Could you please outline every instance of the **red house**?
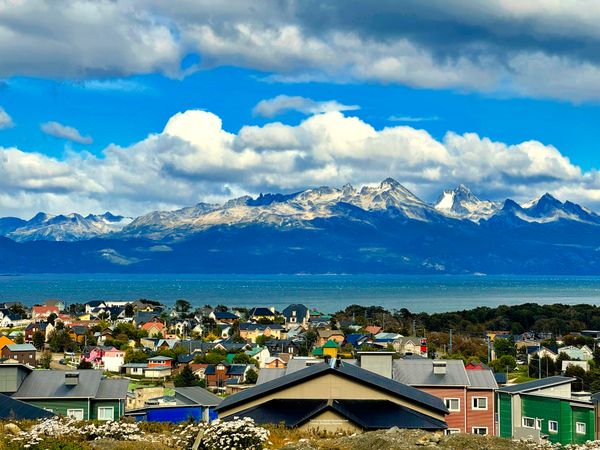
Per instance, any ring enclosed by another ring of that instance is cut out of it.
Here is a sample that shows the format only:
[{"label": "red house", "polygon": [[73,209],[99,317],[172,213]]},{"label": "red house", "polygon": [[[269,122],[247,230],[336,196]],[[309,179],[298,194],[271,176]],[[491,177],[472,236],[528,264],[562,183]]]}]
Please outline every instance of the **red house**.
[{"label": "red house", "polygon": [[467,370],[461,360],[433,360],[425,358],[417,359],[402,359],[394,361],[393,376],[395,380],[419,389],[443,400],[450,413],[446,418],[448,426],[447,433],[495,434],[494,409],[494,392],[498,387],[491,370],[483,368]]}]

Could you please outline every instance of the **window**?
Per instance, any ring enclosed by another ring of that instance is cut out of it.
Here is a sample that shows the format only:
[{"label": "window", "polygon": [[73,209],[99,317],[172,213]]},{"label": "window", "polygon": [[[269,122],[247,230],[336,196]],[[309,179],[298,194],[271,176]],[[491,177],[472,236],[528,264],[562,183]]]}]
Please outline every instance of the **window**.
[{"label": "window", "polygon": [[473,427],[472,430],[472,434],[487,435],[488,433],[488,428],[486,427]]},{"label": "window", "polygon": [[114,407],[98,407],[98,420],[114,420]]},{"label": "window", "polygon": [[579,434],[586,434],[586,424],[582,422],[576,422],[576,433]]},{"label": "window", "polygon": [[449,428],[445,430],[445,434],[447,435],[456,434],[460,433],[460,429],[454,428]]},{"label": "window", "polygon": [[557,433],[558,431],[558,423],[559,422],[550,420],[548,423],[548,426],[549,432]]},{"label": "window", "polygon": [[542,419],[540,419],[536,418],[536,429],[541,430],[542,426]]},{"label": "window", "polygon": [[84,418],[84,410],[82,409],[67,409],[67,417],[72,418],[76,420],[83,420]]},{"label": "window", "polygon": [[533,418],[527,417],[523,417],[522,420],[522,426],[526,428],[532,428],[532,430],[535,426],[535,421]]},{"label": "window", "polygon": [[460,399],[456,398],[445,398],[444,401],[445,405],[448,409],[449,411],[453,412],[460,411]]},{"label": "window", "polygon": [[488,399],[485,397],[474,397],[472,400],[472,409],[479,410],[487,410],[488,408]]}]

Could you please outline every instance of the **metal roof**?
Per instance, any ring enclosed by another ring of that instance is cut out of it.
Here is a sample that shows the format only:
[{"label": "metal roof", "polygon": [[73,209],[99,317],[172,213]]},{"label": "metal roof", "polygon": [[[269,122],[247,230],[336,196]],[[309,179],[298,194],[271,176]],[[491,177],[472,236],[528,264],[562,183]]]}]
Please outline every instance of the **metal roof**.
[{"label": "metal roof", "polygon": [[13,396],[15,398],[33,399],[44,398],[93,398],[97,395],[103,375],[101,370],[80,370],[77,385],[70,386],[65,384],[65,372],[53,370],[35,370],[28,375],[23,382],[18,390]]},{"label": "metal roof", "polygon": [[546,388],[563,384],[571,383],[577,379],[571,377],[555,376],[550,377],[523,383],[502,387],[497,392],[516,393],[522,393]]},{"label": "metal roof", "polygon": [[31,420],[52,417],[56,414],[43,409],[18,400],[2,394],[0,394],[0,419],[9,420]]},{"label": "metal roof", "polygon": [[29,343],[27,344],[10,344],[6,346],[11,352],[30,351],[36,351],[36,347]]},{"label": "metal roof", "polygon": [[470,384],[469,388],[476,389],[497,389],[498,385],[495,377],[492,371],[488,369],[483,369],[481,370],[466,370],[466,371]]},{"label": "metal roof", "polygon": [[191,387],[175,387],[176,396],[180,396],[184,397],[190,400],[194,404],[204,406],[215,406],[221,403],[222,399],[203,388],[199,386],[195,386]]},{"label": "metal roof", "polygon": [[128,391],[129,380],[125,379],[102,379],[97,393],[95,398],[100,399],[125,399]]},{"label": "metal roof", "polygon": [[217,409],[223,410],[282,389],[289,386],[301,383],[320,376],[326,373],[334,373],[387,392],[395,396],[406,398],[438,412],[447,413],[448,411],[443,402],[439,398],[406,385],[353,365],[348,365],[341,362],[338,367],[332,367],[325,363],[316,364],[278,378],[253,387],[226,398]]},{"label": "metal roof", "polygon": [[[418,359],[401,359],[393,361],[393,376],[394,380],[411,386],[469,386],[470,382],[463,364],[462,360],[443,360],[446,364],[446,374],[434,374],[433,369],[433,360],[426,358]],[[436,362],[442,362],[437,359]]]},{"label": "metal roof", "polygon": [[271,381],[285,375],[287,368],[264,368],[260,370],[256,384],[261,384],[266,382]]}]

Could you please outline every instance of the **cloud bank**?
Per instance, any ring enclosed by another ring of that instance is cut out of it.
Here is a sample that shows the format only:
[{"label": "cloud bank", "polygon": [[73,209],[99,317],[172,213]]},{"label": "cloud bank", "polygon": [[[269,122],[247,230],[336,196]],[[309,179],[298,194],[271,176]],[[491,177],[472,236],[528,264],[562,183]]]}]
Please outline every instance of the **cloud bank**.
[{"label": "cloud bank", "polygon": [[304,114],[309,115],[327,112],[342,111],[351,111],[360,109],[359,105],[344,105],[334,100],[328,101],[316,101],[312,99],[300,96],[294,96],[280,95],[273,98],[260,101],[253,109],[253,114],[269,118],[291,111],[296,111]]},{"label": "cloud bank", "polygon": [[600,210],[600,177],[597,171],[584,172],[554,147],[537,141],[528,141],[513,145],[493,141],[473,133],[457,134],[449,131],[440,142],[424,131],[408,126],[395,126],[377,129],[358,118],[334,112],[312,115],[294,127],[274,121],[263,126],[244,126],[235,134],[225,131],[221,119],[210,112],[190,110],[172,116],[163,130],[127,147],[110,145],[99,158],[86,152],[70,153],[63,161],[15,148],[0,148],[0,216],[13,215],[28,217],[41,210],[53,213],[107,211],[135,215],[151,210],[191,205],[201,201],[222,201],[234,196],[264,192],[291,192],[313,186],[376,183],[391,175],[426,200],[434,200],[441,190],[463,182],[483,198],[528,200],[548,191],[563,199],[573,200]]},{"label": "cloud bank", "polygon": [[[267,0],[259,2],[243,0],[232,3],[191,0],[172,2],[152,0],[0,0],[0,77],[19,75],[75,79],[98,79],[156,72],[179,78],[199,69],[230,65],[264,71],[270,79],[279,81],[322,80],[337,82],[361,81],[402,84],[422,88],[452,88],[470,91],[570,100],[575,102],[600,100],[600,12],[596,0],[555,1],[549,0],[428,1],[362,0]],[[182,68],[182,60],[189,54],[199,55],[199,63]]]}]

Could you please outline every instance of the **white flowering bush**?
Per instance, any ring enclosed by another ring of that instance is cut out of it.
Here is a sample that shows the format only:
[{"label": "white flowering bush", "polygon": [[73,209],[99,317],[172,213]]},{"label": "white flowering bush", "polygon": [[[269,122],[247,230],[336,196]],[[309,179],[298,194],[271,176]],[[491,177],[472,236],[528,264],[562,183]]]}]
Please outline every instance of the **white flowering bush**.
[{"label": "white flowering bush", "polygon": [[204,432],[204,431],[209,425],[204,422],[190,422],[192,423],[181,424],[176,427],[172,434],[172,438],[170,440],[170,445],[175,448],[185,450],[191,449],[199,434]]},{"label": "white flowering bush", "polygon": [[600,450],[600,441],[588,441],[583,444],[568,444],[564,445],[557,443],[553,443],[547,442],[539,443],[529,442],[526,446],[532,450]]},{"label": "white flowering bush", "polygon": [[249,418],[239,418],[235,417],[230,421],[224,421],[216,420],[204,428],[200,443],[199,449],[204,450],[258,450],[263,449],[269,438],[269,431],[256,425],[253,419]]}]

